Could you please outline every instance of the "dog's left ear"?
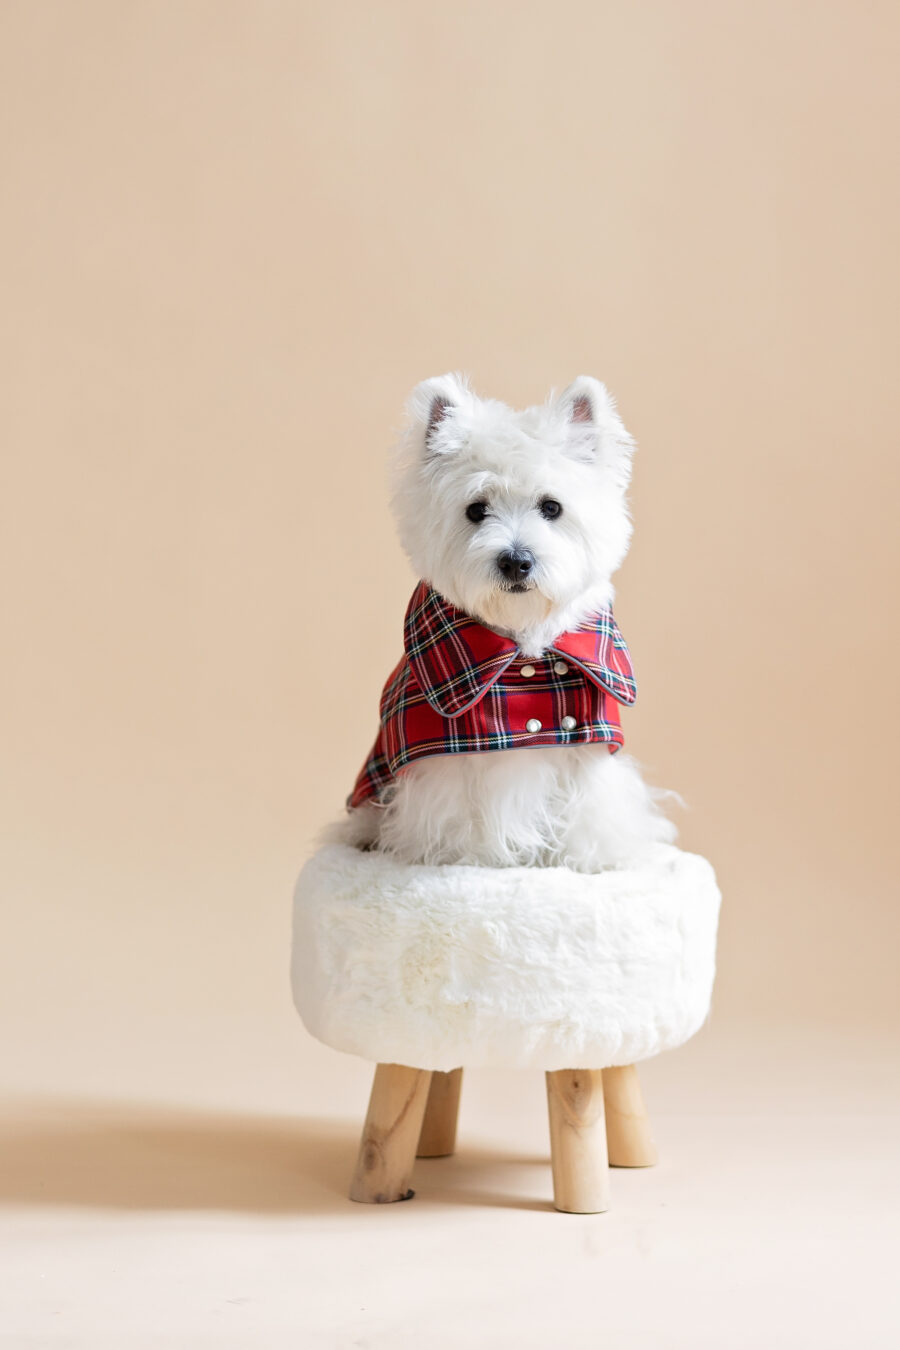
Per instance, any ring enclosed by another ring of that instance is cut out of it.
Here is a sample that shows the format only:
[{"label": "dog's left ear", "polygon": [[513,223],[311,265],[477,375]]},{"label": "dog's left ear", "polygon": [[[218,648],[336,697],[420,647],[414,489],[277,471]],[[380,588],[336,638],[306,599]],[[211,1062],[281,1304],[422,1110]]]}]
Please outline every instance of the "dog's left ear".
[{"label": "dog's left ear", "polygon": [[423,452],[429,455],[445,453],[454,447],[454,439],[452,425],[454,411],[472,398],[467,379],[456,373],[449,373],[422,381],[413,391],[407,405],[408,418],[414,437]]},{"label": "dog's left ear", "polygon": [[560,396],[558,403],[565,420],[565,452],[576,459],[596,463],[611,470],[620,486],[626,487],[630,478],[631,458],[635,445],[618,414],[614,400],[604,384],[595,378],[581,375]]}]

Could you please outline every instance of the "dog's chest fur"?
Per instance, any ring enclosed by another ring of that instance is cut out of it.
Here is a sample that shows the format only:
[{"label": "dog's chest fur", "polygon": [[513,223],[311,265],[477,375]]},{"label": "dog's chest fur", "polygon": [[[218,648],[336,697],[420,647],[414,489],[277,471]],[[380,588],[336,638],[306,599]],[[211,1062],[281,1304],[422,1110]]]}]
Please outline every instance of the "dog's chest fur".
[{"label": "dog's chest fur", "polygon": [[582,871],[595,871],[631,856],[648,842],[671,839],[675,829],[657,810],[631,758],[622,752],[612,757],[604,747],[589,745],[573,747],[545,747],[480,755],[444,757],[420,761],[406,769],[388,806],[377,810],[378,846],[405,860],[435,863],[468,863],[485,866],[566,865]]}]

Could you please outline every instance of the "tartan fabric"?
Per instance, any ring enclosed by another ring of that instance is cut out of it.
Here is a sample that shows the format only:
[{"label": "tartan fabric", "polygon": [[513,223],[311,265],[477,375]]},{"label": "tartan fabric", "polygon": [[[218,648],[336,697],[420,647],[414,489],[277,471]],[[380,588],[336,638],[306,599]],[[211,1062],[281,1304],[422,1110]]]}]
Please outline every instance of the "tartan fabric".
[{"label": "tartan fabric", "polygon": [[[634,704],[636,688],[628,649],[609,609],[601,611],[572,631],[561,634],[540,658],[525,658],[511,639],[498,634],[450,604],[425,582],[419,583],[409,604],[404,625],[404,654],[385,685],[380,706],[381,727],[371,752],[358,777],[347,806],[356,807],[371,799],[384,804],[395,777],[407,764],[423,756],[513,749],[522,746],[605,744],[611,753],[624,744],[617,704]],[[540,730],[528,730],[527,723],[540,722]]]}]

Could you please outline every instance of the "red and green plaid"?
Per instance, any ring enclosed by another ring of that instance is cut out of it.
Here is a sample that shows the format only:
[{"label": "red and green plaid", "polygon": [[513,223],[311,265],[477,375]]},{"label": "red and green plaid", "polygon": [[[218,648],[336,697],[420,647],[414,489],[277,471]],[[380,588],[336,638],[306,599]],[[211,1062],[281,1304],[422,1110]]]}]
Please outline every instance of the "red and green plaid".
[{"label": "red and green plaid", "polygon": [[611,754],[624,744],[617,704],[634,704],[637,690],[627,647],[610,610],[601,610],[572,631],[561,634],[540,658],[523,657],[514,641],[491,630],[447,602],[424,581],[419,583],[408,606],[404,629],[405,654],[388,679],[380,704],[381,729],[347,804],[354,808],[370,800],[384,805],[396,776],[411,762],[424,756],[506,750],[526,746],[605,744]]}]

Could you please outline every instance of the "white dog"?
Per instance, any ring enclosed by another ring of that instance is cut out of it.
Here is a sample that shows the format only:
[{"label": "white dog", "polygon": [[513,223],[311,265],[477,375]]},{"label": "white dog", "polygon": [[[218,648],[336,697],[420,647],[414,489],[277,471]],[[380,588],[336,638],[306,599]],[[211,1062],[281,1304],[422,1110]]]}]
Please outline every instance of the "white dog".
[{"label": "white dog", "polygon": [[634,762],[621,751],[618,706],[635,698],[627,649],[611,616],[612,577],[626,554],[631,531],[626,499],[633,445],[603,384],[581,376],[556,400],[521,411],[476,396],[459,376],[445,375],[421,383],[409,399],[409,424],[395,466],[394,505],[402,541],[421,583],[411,603],[405,630],[405,655],[384,688],[380,737],[358,780],[347,819],[330,835],[411,863],[558,866],[592,872],[629,861],[654,842],[673,840],[676,830],[657,805],[663,794],[646,787]]}]

